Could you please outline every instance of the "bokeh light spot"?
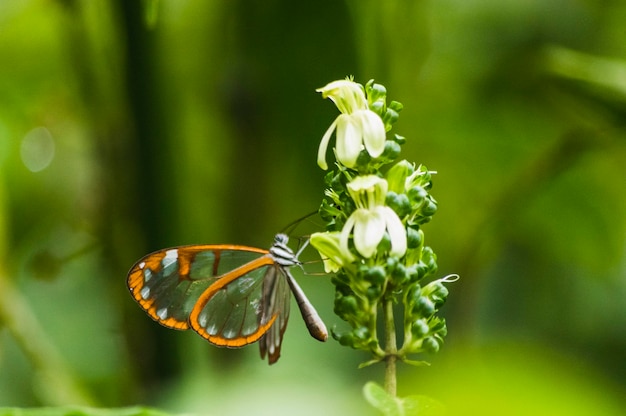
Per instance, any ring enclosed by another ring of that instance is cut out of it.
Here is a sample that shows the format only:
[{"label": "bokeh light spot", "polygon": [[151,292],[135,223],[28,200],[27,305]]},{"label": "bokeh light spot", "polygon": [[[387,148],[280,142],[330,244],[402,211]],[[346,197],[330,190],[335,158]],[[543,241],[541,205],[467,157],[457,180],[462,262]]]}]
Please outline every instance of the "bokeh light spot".
[{"label": "bokeh light spot", "polygon": [[48,167],[54,158],[55,150],[55,145],[54,140],[49,130],[44,127],[38,127],[29,131],[22,140],[20,151],[21,157],[24,164],[30,171],[35,172],[41,171]]}]

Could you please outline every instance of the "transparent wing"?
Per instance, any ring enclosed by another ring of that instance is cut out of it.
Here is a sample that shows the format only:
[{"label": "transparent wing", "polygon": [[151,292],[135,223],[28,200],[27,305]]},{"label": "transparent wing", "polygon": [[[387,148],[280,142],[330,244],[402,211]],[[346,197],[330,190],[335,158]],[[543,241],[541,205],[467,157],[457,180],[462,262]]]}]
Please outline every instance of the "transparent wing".
[{"label": "transparent wing", "polygon": [[167,327],[184,330],[190,328],[189,317],[198,300],[206,290],[224,277],[232,276],[233,271],[239,270],[267,255],[268,251],[251,247],[228,245],[192,245],[160,250],[143,257],[131,269],[128,274],[127,285],[133,297],[139,304],[154,320]]},{"label": "transparent wing", "polygon": [[190,314],[190,322],[193,329],[210,342],[216,345],[234,348],[243,346],[256,341],[273,328],[277,318],[280,323],[284,304],[275,303],[268,307],[267,282],[276,283],[276,288],[286,287],[289,297],[288,287],[284,279],[282,283],[276,278],[279,268],[270,257],[262,257],[222,277],[203,293]]},{"label": "transparent wing", "polygon": [[267,355],[269,364],[273,364],[279,359],[282,344],[283,336],[287,326],[290,309],[291,292],[286,277],[286,273],[280,266],[274,266],[267,274],[263,282],[263,293],[262,302],[263,308],[262,321],[266,321],[275,320],[274,324],[270,327],[260,340],[260,350],[262,359]]}]

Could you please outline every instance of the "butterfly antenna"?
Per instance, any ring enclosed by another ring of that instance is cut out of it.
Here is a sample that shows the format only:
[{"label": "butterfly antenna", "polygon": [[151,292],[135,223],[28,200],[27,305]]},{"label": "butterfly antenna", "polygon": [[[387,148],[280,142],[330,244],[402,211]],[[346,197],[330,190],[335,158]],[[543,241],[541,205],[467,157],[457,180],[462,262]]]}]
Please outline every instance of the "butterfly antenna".
[{"label": "butterfly antenna", "polygon": [[297,219],[289,224],[285,227],[284,226],[283,230],[280,232],[284,234],[290,235],[300,223],[306,219],[318,214],[318,210],[311,212]]}]

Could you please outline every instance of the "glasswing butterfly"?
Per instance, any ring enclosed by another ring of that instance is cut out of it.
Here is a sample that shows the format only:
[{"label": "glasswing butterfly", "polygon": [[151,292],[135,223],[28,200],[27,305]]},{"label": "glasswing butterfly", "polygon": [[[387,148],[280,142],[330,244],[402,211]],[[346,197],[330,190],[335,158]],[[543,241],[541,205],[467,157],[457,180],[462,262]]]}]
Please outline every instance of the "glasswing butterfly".
[{"label": "glasswing butterfly", "polygon": [[291,291],[295,297],[303,318],[311,335],[321,341],[326,341],[328,336],[325,325],[290,273],[289,268],[302,263],[297,258],[307,243],[296,253],[287,246],[288,238],[286,234],[277,234],[273,244],[269,250],[237,245],[189,245],[160,250],[147,255],[134,264],[128,273],[127,284],[132,296],[151,318],[166,327],[181,330],[192,329],[212,344],[222,347],[239,348],[259,340],[262,359],[267,355],[269,364],[273,364],[279,359],[282,341],[289,315]]}]

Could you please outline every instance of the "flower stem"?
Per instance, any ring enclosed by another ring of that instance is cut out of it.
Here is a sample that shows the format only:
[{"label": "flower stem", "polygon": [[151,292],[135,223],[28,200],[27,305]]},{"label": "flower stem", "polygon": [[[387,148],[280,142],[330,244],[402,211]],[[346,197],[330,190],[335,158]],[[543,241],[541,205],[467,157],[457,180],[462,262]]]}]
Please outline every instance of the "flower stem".
[{"label": "flower stem", "polygon": [[387,393],[392,397],[396,397],[397,393],[396,365],[397,359],[397,346],[396,335],[393,311],[393,301],[390,299],[384,299],[383,312],[385,332],[385,375],[384,386]]}]

